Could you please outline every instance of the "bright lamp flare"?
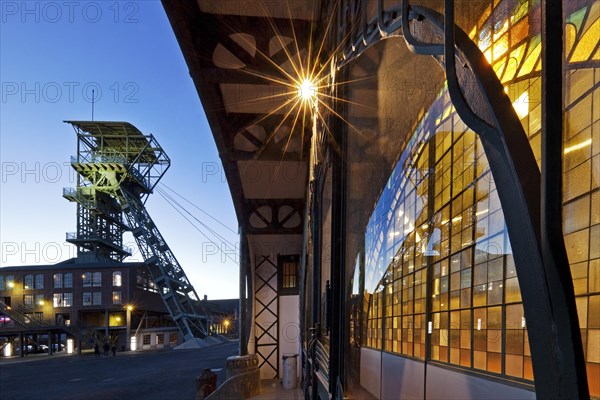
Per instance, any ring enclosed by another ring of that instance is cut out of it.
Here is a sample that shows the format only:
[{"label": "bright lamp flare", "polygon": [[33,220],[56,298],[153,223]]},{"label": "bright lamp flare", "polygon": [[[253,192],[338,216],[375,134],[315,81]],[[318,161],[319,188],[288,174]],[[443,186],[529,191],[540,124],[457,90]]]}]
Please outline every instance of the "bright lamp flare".
[{"label": "bright lamp flare", "polygon": [[306,78],[300,82],[298,89],[298,94],[300,98],[304,101],[308,101],[315,98],[317,93],[316,86],[310,79]]}]

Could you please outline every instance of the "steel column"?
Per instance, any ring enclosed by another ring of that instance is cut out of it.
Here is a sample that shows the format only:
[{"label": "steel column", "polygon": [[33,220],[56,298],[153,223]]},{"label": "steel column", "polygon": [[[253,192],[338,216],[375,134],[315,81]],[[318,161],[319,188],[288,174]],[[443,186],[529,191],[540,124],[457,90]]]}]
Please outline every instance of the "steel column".
[{"label": "steel column", "polygon": [[[342,386],[344,377],[344,339],[347,328],[347,323],[345,303],[346,284],[345,261],[345,252],[346,172],[346,138],[343,120],[335,118],[332,131],[334,144],[329,148],[332,164],[332,213],[331,246],[331,287],[330,310],[332,310],[331,321],[330,362],[330,381],[329,391],[334,398]],[[346,114],[345,103],[339,102],[334,105],[341,116]],[[337,86],[334,96],[338,98],[345,98],[345,88]],[[341,71],[339,79],[343,81],[347,80],[347,69]]]},{"label": "steel column", "polygon": [[239,296],[240,300],[239,307],[239,317],[238,321],[239,337],[239,352],[242,356],[248,354],[248,332],[246,328],[246,309],[247,305],[246,286],[248,260],[247,253],[248,249],[246,233],[244,228],[240,226],[240,243],[239,282],[240,289]]},{"label": "steel column", "polygon": [[[563,23],[562,2],[542,0],[541,6],[542,11],[542,147],[541,186],[541,248],[546,274],[556,325],[556,340],[559,375],[561,379],[560,392],[555,394],[563,398],[589,398],[589,391],[586,374],[586,368],[571,273],[564,242],[562,223],[562,191],[563,173],[562,166],[563,144],[563,79],[564,75],[563,64]],[[571,348],[570,352],[560,351]]]}]

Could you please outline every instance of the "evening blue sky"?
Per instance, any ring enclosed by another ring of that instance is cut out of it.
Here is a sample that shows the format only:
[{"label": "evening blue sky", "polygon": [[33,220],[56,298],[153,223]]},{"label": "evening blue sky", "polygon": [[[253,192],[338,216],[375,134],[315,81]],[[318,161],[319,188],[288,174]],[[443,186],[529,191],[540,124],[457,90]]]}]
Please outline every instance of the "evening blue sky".
[{"label": "evening blue sky", "polygon": [[[171,159],[172,165],[162,181],[231,229],[225,228],[180,199],[180,203],[204,223],[238,247],[237,223],[230,195],[212,135],[180,49],[160,1],[121,2],[109,1],[40,2],[2,1],[0,5],[0,153],[2,169],[0,199],[0,218],[1,266],[51,263],[69,258],[76,250],[65,242],[65,232],[76,231],[75,205],[62,198],[62,189],[77,184],[68,160],[76,153],[76,139],[73,128],[62,120],[87,120],[91,118],[91,90],[96,89],[95,120],[129,121],[145,133],[153,133]],[[199,294],[214,298],[238,298],[238,266],[215,250],[214,246],[156,192],[145,205]],[[237,250],[229,247],[230,257],[237,257]],[[211,240],[223,247],[223,242],[211,235]],[[124,242],[133,243],[132,235],[127,235]],[[141,259],[136,247],[135,259]]]}]

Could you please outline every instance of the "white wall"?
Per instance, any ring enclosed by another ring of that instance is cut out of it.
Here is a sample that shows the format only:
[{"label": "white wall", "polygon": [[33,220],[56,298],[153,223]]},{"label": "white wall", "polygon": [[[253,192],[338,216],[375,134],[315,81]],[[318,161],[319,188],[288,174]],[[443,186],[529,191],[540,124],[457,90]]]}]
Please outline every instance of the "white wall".
[{"label": "white wall", "polygon": [[362,347],[361,350],[360,373],[360,385],[379,399],[380,398],[381,382],[381,360],[382,352]]},{"label": "white wall", "polygon": [[280,377],[282,377],[283,371],[283,365],[282,356],[287,353],[298,354],[297,361],[297,376],[300,376],[301,364],[300,347],[299,308],[299,295],[279,296],[279,367]]},{"label": "white wall", "polygon": [[479,399],[483,398],[492,399],[509,399],[513,400],[530,399],[536,399],[535,392],[486,379],[431,365],[427,366],[427,399]]},{"label": "white wall", "polygon": [[535,392],[528,389],[462,372],[422,362],[397,355],[366,348],[361,348],[361,359],[360,382],[362,387],[379,399],[387,400],[400,399],[434,399],[438,400],[463,399],[502,399],[527,400],[536,398]]},{"label": "white wall", "polygon": [[417,361],[387,353],[382,353],[382,378],[381,399],[423,399],[424,394],[425,364]]}]

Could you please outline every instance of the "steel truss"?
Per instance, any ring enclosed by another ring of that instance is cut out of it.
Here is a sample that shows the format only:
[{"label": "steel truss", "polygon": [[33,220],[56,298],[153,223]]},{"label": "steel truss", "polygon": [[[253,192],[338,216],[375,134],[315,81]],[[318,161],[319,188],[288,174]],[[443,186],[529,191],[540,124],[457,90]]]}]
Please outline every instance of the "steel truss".
[{"label": "steel truss", "polygon": [[254,298],[256,309],[255,319],[256,333],[255,341],[256,345],[256,352],[259,357],[260,368],[269,367],[273,374],[272,379],[279,377],[279,326],[278,319],[279,309],[277,283],[277,265],[272,262],[269,256],[262,256],[260,262],[258,259],[255,268],[256,289]]},{"label": "steel truss", "polygon": [[[68,234],[68,240],[78,246],[78,254],[93,252],[96,257],[121,261],[129,252],[122,248],[122,234],[126,229],[132,232],[149,272],[168,311],[186,340],[207,335],[208,317],[199,311],[198,295],[144,206],[144,201],[170,166],[170,160],[153,135],[145,135],[132,125],[124,122],[66,121],[74,127],[78,140],[78,155],[71,160],[72,167],[78,172],[78,184],[76,188],[64,189],[63,196],[78,203],[78,234]],[[122,220],[125,213],[126,223]]]}]

